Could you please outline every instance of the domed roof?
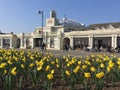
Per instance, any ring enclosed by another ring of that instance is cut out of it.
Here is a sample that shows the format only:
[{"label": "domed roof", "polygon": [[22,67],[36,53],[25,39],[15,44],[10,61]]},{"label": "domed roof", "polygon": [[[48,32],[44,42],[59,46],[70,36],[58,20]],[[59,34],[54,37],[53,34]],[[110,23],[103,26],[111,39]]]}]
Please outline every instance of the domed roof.
[{"label": "domed roof", "polygon": [[79,27],[82,26],[81,24],[73,20],[66,18],[61,19],[63,20],[59,20],[59,23],[60,25],[69,26]]}]

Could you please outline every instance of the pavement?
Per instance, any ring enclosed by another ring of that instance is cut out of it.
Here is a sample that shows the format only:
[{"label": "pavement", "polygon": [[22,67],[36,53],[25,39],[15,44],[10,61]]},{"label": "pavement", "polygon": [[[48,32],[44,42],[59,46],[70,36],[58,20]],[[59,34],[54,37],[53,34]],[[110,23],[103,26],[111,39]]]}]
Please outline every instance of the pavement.
[{"label": "pavement", "polygon": [[54,54],[55,55],[68,55],[69,53],[69,55],[78,57],[81,56],[86,57],[84,56],[95,54],[93,55],[99,54],[111,56],[111,55],[115,55],[116,57],[120,57],[120,53],[116,53],[104,52],[89,52],[82,50],[71,50],[67,51],[59,50],[45,50],[42,52],[46,53],[46,52],[50,53],[50,52]]}]

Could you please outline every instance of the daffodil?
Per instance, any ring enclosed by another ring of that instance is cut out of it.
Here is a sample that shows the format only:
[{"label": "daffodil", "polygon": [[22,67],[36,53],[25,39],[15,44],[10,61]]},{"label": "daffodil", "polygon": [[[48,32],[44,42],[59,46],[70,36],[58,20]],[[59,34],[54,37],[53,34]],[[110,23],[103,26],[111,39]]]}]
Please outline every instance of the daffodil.
[{"label": "daffodil", "polygon": [[104,72],[100,72],[96,74],[96,78],[100,79],[101,78],[105,75]]},{"label": "daffodil", "polygon": [[91,75],[89,72],[85,72],[84,75],[84,77],[88,79],[89,77],[90,79]]},{"label": "daffodil", "polygon": [[79,64],[77,67],[76,65],[76,67],[73,71],[75,74],[78,73],[78,72],[80,68]]},{"label": "daffodil", "polygon": [[51,74],[54,74],[54,70],[55,69],[51,70]]},{"label": "daffodil", "polygon": [[8,73],[7,72],[7,70],[4,70],[4,74]]},{"label": "daffodil", "polygon": [[67,65],[69,68],[70,64],[71,63],[67,63],[66,67]]},{"label": "daffodil", "polygon": [[10,60],[8,60],[8,64],[12,65],[14,63]]},{"label": "daffodil", "polygon": [[117,64],[120,65],[120,60],[118,58]]},{"label": "daffodil", "polygon": [[5,63],[1,63],[0,66],[0,68],[4,68],[7,64]]},{"label": "daffodil", "polygon": [[33,67],[34,65],[32,62],[29,66],[29,67]]},{"label": "daffodil", "polygon": [[47,77],[50,81],[53,77],[53,74],[48,74]]},{"label": "daffodil", "polygon": [[85,61],[86,64],[89,65],[91,64],[90,61]]},{"label": "daffodil", "polygon": [[102,62],[100,65],[101,68],[104,68],[104,64]]},{"label": "daffodil", "polygon": [[21,64],[21,68],[25,68],[24,64]]},{"label": "daffodil", "polygon": [[[69,62],[69,59],[67,57],[65,61],[68,62]],[[65,58],[65,57],[64,56],[64,58]]]},{"label": "daffodil", "polygon": [[108,65],[111,70],[114,66],[115,65],[113,61],[112,63],[111,59],[108,63],[110,65]]},{"label": "daffodil", "polygon": [[75,74],[78,73],[78,72],[80,68],[80,66],[77,66],[73,71]]},{"label": "daffodil", "polygon": [[96,56],[93,54],[90,56],[93,58]]},{"label": "daffodil", "polygon": [[58,63],[58,59],[56,57],[56,63]]},{"label": "daffodil", "polygon": [[71,62],[73,65],[75,62],[74,58]]},{"label": "daffodil", "polygon": [[16,69],[16,67],[14,67],[13,69],[12,67],[11,73],[12,75],[16,75],[17,74]]},{"label": "daffodil", "polygon": [[59,68],[59,66],[60,65],[56,64],[56,67]]},{"label": "daffodil", "polygon": [[38,66],[37,69],[37,71],[40,71],[42,68],[42,66]]},{"label": "daffodil", "polygon": [[110,67],[107,67],[107,71],[110,72],[111,68],[110,70]]},{"label": "daffodil", "polygon": [[85,69],[87,68],[87,65],[82,65],[82,68]]},{"label": "daffodil", "polygon": [[32,56],[29,58],[32,60],[34,60],[34,57]]},{"label": "daffodil", "polygon": [[92,72],[95,72],[96,71],[95,67],[91,66],[93,67],[90,68]]},{"label": "daffodil", "polygon": [[119,64],[118,69],[120,69],[120,65]]},{"label": "daffodil", "polygon": [[54,62],[53,60],[51,63],[52,65],[56,63]]},{"label": "daffodil", "polygon": [[78,63],[79,66],[81,63],[81,61],[76,62]]},{"label": "daffodil", "polygon": [[50,67],[48,64],[45,69],[45,71],[47,71],[51,68]]},{"label": "daffodil", "polygon": [[25,62],[26,61],[26,57],[25,56],[21,59]]},{"label": "daffodil", "polygon": [[70,76],[70,72],[67,70],[65,71],[66,75]]}]

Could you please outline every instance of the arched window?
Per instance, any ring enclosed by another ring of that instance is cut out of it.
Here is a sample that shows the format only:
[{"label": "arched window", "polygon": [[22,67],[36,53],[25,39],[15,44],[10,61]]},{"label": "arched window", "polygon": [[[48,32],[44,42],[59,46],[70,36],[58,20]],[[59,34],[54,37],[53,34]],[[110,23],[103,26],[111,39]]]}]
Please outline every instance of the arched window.
[{"label": "arched window", "polygon": [[50,41],[50,48],[54,48],[54,38],[51,38]]}]

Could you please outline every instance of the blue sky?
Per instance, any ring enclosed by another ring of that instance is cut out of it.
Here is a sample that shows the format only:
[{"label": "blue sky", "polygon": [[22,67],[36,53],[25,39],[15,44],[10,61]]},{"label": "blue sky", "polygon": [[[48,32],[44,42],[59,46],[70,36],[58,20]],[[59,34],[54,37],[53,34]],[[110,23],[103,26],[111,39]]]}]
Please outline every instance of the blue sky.
[{"label": "blue sky", "polygon": [[56,10],[58,19],[62,19],[64,16],[64,14],[67,18],[75,20],[81,23],[84,23],[86,26],[92,24],[101,23],[116,22],[120,22],[120,0],[0,0],[0,30],[3,32],[9,33],[10,32],[16,33],[16,34],[24,32],[26,33],[30,33],[34,31],[36,27],[42,26],[41,25],[41,15],[37,14],[39,10],[43,10],[44,14],[44,26],[45,24],[45,19],[48,18],[49,18],[49,13],[52,9]]}]

